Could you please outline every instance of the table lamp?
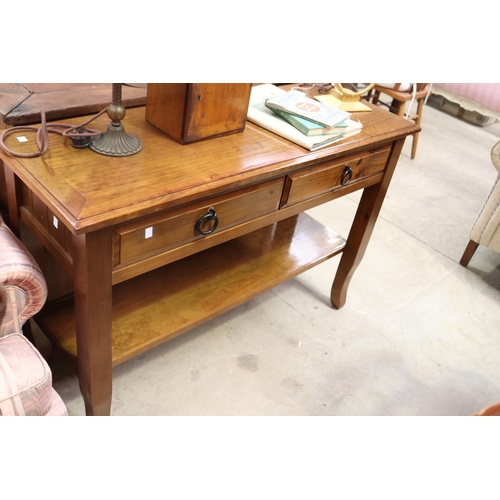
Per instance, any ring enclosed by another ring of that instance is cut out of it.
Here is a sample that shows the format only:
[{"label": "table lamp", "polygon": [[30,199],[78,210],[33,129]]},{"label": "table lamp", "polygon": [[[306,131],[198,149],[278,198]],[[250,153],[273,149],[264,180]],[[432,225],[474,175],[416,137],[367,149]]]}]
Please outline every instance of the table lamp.
[{"label": "table lamp", "polygon": [[122,84],[118,84],[114,83],[112,87],[112,102],[107,109],[107,114],[112,121],[107,130],[103,135],[93,140],[90,145],[90,149],[102,155],[123,157],[135,154],[142,150],[142,142],[135,137],[126,133],[121,121],[124,117],[126,112],[125,108],[122,104]]}]

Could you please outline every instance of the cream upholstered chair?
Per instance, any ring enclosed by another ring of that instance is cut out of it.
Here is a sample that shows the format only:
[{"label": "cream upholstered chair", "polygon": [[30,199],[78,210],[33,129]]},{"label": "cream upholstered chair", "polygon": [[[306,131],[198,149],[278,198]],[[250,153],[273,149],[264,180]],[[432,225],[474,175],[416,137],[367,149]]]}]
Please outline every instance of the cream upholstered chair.
[{"label": "cream upholstered chair", "polygon": [[491,159],[493,164],[499,172],[495,183],[470,233],[470,240],[460,261],[461,266],[466,267],[469,263],[478,246],[481,245],[488,247],[499,253],[500,253],[500,141],[492,148],[491,155]]},{"label": "cream upholstered chair", "polygon": [[22,333],[22,327],[27,320],[41,309],[45,302],[47,295],[46,283],[40,269],[32,256],[6,225],[0,215],[0,416],[31,416],[37,415],[58,416],[67,415],[67,410],[62,400],[52,387],[52,373],[47,363],[35,347]]}]

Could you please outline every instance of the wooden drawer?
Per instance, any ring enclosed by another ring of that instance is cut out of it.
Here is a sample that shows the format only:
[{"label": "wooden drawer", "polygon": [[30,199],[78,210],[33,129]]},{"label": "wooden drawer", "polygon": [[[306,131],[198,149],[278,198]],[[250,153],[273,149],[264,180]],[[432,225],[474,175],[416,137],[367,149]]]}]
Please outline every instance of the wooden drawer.
[{"label": "wooden drawer", "polygon": [[45,237],[58,246],[58,250],[64,252],[71,260],[72,252],[72,244],[71,233],[43,202],[39,197],[23,184],[22,189],[22,193],[23,199],[22,203],[25,211],[29,213],[32,219],[36,221],[42,230]]},{"label": "wooden drawer", "polygon": [[315,197],[331,191],[338,190],[366,178],[383,172],[390,150],[390,145],[378,150],[364,153],[335,161],[329,162],[292,174],[287,177],[281,207],[289,206]]},{"label": "wooden drawer", "polygon": [[[217,214],[218,224],[213,234],[229,229],[243,223],[278,210],[284,183],[284,177],[225,195],[200,202],[188,206],[116,228],[113,235],[114,254],[113,261],[114,267],[126,265],[159,254],[202,238],[207,238],[211,236],[201,234],[195,230],[198,221],[209,213],[209,209],[213,208]],[[201,230],[208,231],[213,227],[214,221],[209,218],[201,226]]]}]

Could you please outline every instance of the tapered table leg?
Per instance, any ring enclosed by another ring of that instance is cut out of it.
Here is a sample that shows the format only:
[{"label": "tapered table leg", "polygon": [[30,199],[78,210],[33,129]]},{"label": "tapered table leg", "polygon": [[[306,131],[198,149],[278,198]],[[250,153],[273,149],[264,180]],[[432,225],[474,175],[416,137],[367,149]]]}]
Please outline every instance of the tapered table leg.
[{"label": "tapered table leg", "polygon": [[364,255],[394,171],[404,142],[404,138],[395,142],[389,157],[385,173],[380,183],[366,188],[363,193],[347,240],[331,290],[331,302],[334,307],[339,309],[345,305],[348,287],[352,277]]},{"label": "tapered table leg", "polygon": [[111,409],[112,383],[112,278],[111,255],[111,232],[108,228],[82,235],[74,236],[74,288],[78,369],[78,377],[87,415],[110,415]]}]

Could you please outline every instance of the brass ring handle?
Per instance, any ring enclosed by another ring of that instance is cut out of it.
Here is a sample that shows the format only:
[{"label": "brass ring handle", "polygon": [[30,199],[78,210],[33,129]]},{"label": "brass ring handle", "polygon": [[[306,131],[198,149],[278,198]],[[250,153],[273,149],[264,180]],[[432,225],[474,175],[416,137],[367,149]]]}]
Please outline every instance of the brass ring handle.
[{"label": "brass ring handle", "polygon": [[[219,220],[216,212],[214,208],[210,207],[207,214],[203,215],[197,222],[195,226],[195,230],[200,234],[204,235],[208,235],[214,232],[218,225]],[[202,230],[202,226],[205,221],[213,221],[213,225],[207,230]]]},{"label": "brass ring handle", "polygon": [[344,170],[341,177],[341,186],[347,186],[350,182],[352,178],[353,172],[351,168],[346,164],[344,168]]}]

